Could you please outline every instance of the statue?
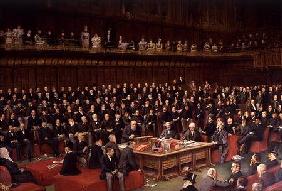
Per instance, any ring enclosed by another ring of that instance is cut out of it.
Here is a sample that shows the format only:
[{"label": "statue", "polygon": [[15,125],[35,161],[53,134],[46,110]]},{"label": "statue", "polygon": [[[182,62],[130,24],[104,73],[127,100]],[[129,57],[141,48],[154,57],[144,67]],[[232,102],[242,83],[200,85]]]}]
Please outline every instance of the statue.
[{"label": "statue", "polygon": [[87,48],[88,50],[89,46],[89,37],[90,35],[88,31],[88,27],[86,26],[85,25],[84,30],[81,34],[81,38],[82,46],[83,48]]},{"label": "statue", "polygon": [[92,44],[92,48],[94,49],[98,49],[101,48],[101,38],[97,35],[99,34],[95,33],[91,40]]},{"label": "statue", "polygon": [[139,50],[142,51],[146,50],[147,48],[147,43],[143,37],[139,43]]},{"label": "statue", "polygon": [[156,44],[156,49],[158,52],[162,51],[163,46],[160,38],[159,38],[157,43]]}]

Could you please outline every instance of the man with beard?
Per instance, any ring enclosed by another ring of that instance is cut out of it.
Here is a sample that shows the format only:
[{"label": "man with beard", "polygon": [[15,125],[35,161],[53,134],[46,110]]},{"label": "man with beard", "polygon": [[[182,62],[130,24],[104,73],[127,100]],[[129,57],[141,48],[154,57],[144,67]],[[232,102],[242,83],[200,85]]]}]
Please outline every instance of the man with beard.
[{"label": "man with beard", "polygon": [[175,131],[171,129],[171,122],[167,122],[164,124],[165,128],[162,132],[160,136],[161,139],[167,139],[176,138],[176,133]]},{"label": "man with beard", "polygon": [[137,124],[135,120],[132,120],[130,123],[130,125],[126,126],[123,131],[122,138],[122,143],[127,142],[134,139],[134,138],[138,136],[137,132],[136,128],[137,130]]}]

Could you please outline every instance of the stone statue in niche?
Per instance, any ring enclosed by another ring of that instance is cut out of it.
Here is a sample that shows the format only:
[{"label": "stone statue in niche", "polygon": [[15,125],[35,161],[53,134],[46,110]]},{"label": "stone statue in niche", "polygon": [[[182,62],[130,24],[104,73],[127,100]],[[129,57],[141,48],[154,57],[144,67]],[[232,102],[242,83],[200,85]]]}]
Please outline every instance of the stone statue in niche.
[{"label": "stone statue in niche", "polygon": [[183,48],[182,42],[180,41],[178,41],[176,50],[178,51],[176,52],[182,52]]},{"label": "stone statue in niche", "polygon": [[125,51],[127,48],[129,43],[127,43],[123,42],[123,39],[121,35],[119,38],[118,45],[118,49],[123,50]]},{"label": "stone statue in niche", "polygon": [[198,48],[196,43],[193,43],[191,46],[191,53],[194,53],[198,51]]},{"label": "stone statue in niche", "polygon": [[210,42],[205,42],[204,47],[204,52],[210,52],[211,51],[211,47],[209,43]]},{"label": "stone statue in niche", "polygon": [[155,50],[155,43],[151,40],[153,39],[151,39],[148,44],[148,49],[147,47],[148,52],[154,52]]},{"label": "stone statue in niche", "polygon": [[88,50],[89,46],[89,41],[90,35],[88,31],[88,26],[84,26],[84,29],[82,33],[81,34],[81,38],[82,48],[87,48]]},{"label": "stone statue in niche", "polygon": [[156,44],[156,51],[160,52],[161,50],[162,52],[163,47],[162,43],[160,38],[159,38],[157,43]]},{"label": "stone statue in niche", "polygon": [[144,38],[142,38],[138,45],[139,45],[139,50],[142,51],[143,51],[147,49],[147,43]]},{"label": "stone statue in niche", "polygon": [[171,51],[171,44],[169,40],[168,40],[165,45],[165,50],[167,51]]},{"label": "stone statue in niche", "polygon": [[181,51],[186,52],[188,51],[188,42],[186,40],[183,45],[183,50]]},{"label": "stone statue in niche", "polygon": [[91,40],[92,44],[92,47],[93,49],[97,49],[101,48],[101,37],[99,37],[97,33],[95,33]]}]

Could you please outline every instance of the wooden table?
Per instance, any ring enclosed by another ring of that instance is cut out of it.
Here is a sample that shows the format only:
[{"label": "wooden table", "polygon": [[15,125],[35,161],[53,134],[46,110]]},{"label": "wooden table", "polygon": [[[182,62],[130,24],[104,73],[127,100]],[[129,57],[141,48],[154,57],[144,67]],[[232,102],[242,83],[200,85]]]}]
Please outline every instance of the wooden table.
[{"label": "wooden table", "polygon": [[[156,180],[160,180],[165,178],[169,175],[181,175],[183,165],[189,166],[193,170],[205,166],[209,166],[211,163],[211,149],[214,145],[213,143],[199,142],[191,146],[187,146],[179,150],[165,152],[163,153],[155,153],[151,151],[144,151],[142,152],[138,151],[134,151],[137,160],[139,164],[141,169],[145,171],[145,175],[149,176],[153,176]],[[153,174],[149,173],[149,170],[153,170]],[[169,170],[173,172],[170,173],[165,173]]]}]

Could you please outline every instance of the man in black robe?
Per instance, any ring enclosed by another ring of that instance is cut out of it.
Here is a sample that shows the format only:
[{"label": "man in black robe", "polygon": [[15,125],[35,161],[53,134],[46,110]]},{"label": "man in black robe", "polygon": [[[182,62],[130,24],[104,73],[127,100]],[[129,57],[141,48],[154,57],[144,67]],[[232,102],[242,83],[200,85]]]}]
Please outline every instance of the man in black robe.
[{"label": "man in black robe", "polygon": [[65,152],[66,154],[64,158],[63,163],[62,170],[61,168],[60,174],[64,176],[74,176],[80,174],[80,171],[77,166],[78,160],[78,158],[77,153],[76,153],[72,151],[73,147],[72,143],[70,141],[65,147]]},{"label": "man in black robe", "polygon": [[101,138],[97,138],[96,143],[95,141],[95,145],[91,146],[90,149],[89,155],[88,168],[92,169],[96,169],[101,168],[101,161],[103,154],[102,146],[102,142]]}]

